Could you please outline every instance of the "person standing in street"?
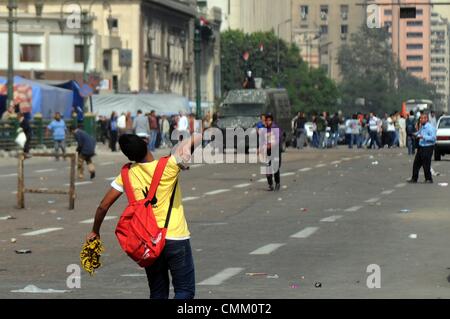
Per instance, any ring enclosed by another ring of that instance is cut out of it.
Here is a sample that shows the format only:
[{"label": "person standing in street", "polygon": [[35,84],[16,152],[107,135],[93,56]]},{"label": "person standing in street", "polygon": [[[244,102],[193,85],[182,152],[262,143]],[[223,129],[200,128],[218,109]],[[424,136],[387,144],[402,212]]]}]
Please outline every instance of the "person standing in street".
[{"label": "person standing in street", "polygon": [[371,112],[370,114],[369,123],[369,128],[370,142],[369,149],[372,149],[373,145],[375,144],[378,149],[382,148],[381,143],[380,145],[379,133],[381,130],[380,125],[380,121],[376,116],[375,114]]},{"label": "person standing in street", "polygon": [[96,142],[94,138],[88,134],[79,126],[75,129],[72,129],[75,139],[78,145],[76,150],[78,154],[77,169],[78,167],[78,178],[83,181],[84,177],[84,162],[86,162],[90,176],[91,180],[95,178],[95,167],[93,163],[92,159],[95,155]]},{"label": "person standing in street", "polygon": [[156,113],[153,109],[150,113],[149,118],[148,117],[150,131],[149,142],[149,150],[152,152],[154,152],[156,148],[156,144],[158,131],[158,121],[156,115]]},{"label": "person standing in street", "polygon": [[30,151],[30,145],[32,137],[32,129],[30,125],[29,120],[25,117],[23,113],[18,113],[17,118],[19,122],[19,126],[22,130],[26,137],[26,140],[23,151],[24,151],[24,157],[27,158],[31,158]]},{"label": "person standing in street", "polygon": [[119,116],[117,120],[118,136],[122,135],[126,133],[126,124],[127,120],[126,115],[123,111],[120,116]]},{"label": "person standing in street", "polygon": [[[267,155],[270,160],[267,164],[268,165],[267,169],[268,171],[266,175],[269,187],[268,186],[268,191],[280,191],[280,182],[281,154],[281,129],[274,123],[273,119],[273,115],[269,113],[265,116],[266,124],[266,137],[265,135],[266,140],[262,146],[263,150],[263,154]],[[275,179],[275,189],[273,186],[273,179]]]},{"label": "person standing in street", "polygon": [[419,130],[415,135],[418,141],[418,150],[414,161],[413,168],[413,173],[412,178],[407,183],[417,183],[419,174],[419,169],[423,166],[425,178],[425,183],[433,183],[432,175],[431,170],[431,165],[432,157],[436,141],[436,129],[429,121],[427,114],[423,114],[420,118],[420,122],[421,126]]},{"label": "person standing in street", "polygon": [[414,113],[412,110],[407,116],[406,123],[407,145],[408,151],[408,155],[415,155],[416,143],[415,133],[417,132]]},{"label": "person standing in street", "polygon": [[160,128],[161,126],[162,143],[162,147],[171,147],[170,134],[170,124],[168,120],[166,115],[164,115],[161,117],[161,121]]},{"label": "person standing in street", "polygon": [[110,148],[112,152],[116,152],[117,150],[116,146],[117,144],[119,128],[118,127],[118,120],[117,113],[113,111],[110,118],[108,127],[109,127],[110,144]]},{"label": "person standing in street", "polygon": [[59,150],[60,148],[64,157],[66,152],[65,137],[67,128],[66,125],[59,112],[55,112],[54,120],[47,126],[47,134],[46,134],[48,137],[48,132],[51,131],[53,135],[55,156],[57,161],[59,160]]},{"label": "person standing in street", "polygon": [[303,112],[299,112],[297,118],[295,122],[295,130],[297,142],[297,149],[303,149],[305,145],[306,141],[306,133],[305,129],[306,119],[305,115]]},{"label": "person standing in street", "polygon": [[407,134],[406,133],[406,120],[404,116],[403,115],[399,115],[398,117],[399,135],[399,146],[400,148],[404,148],[406,145]]},{"label": "person standing in street", "polygon": [[435,112],[436,111],[431,111],[429,117],[429,122],[436,130],[437,126],[437,118]]}]

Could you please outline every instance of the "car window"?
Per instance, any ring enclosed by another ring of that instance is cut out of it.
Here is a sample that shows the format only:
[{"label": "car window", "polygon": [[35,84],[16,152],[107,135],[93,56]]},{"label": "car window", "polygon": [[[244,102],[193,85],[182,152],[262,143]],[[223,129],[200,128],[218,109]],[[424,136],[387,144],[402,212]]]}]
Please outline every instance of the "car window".
[{"label": "car window", "polygon": [[439,128],[446,128],[444,129],[450,128],[450,118],[445,118],[441,119],[439,124]]}]

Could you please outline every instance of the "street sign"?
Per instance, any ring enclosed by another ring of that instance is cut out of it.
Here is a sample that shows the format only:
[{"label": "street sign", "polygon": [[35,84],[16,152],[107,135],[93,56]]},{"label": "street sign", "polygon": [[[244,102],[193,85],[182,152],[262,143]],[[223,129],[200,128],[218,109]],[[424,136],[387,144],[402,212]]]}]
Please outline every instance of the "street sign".
[{"label": "street sign", "polygon": [[119,52],[119,66],[124,67],[131,67],[132,65],[132,50],[128,49],[121,49]]},{"label": "street sign", "polygon": [[93,93],[93,89],[87,84],[83,84],[83,85],[80,89],[80,95],[83,97],[88,97],[92,95]]}]

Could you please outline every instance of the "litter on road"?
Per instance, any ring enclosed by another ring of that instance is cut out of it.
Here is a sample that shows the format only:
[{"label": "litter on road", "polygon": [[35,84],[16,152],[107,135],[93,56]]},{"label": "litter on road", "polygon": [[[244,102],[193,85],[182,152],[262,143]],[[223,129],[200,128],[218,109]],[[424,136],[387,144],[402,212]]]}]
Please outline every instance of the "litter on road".
[{"label": "litter on road", "polygon": [[410,233],[409,238],[413,239],[417,239],[417,234],[411,234]]},{"label": "litter on road", "polygon": [[33,252],[29,249],[22,249],[20,250],[16,250],[14,251],[18,254],[30,254]]},{"label": "litter on road", "polygon": [[266,273],[260,272],[256,272],[258,273],[246,273],[247,276],[252,276],[250,277],[257,276],[268,276],[268,274]]},{"label": "litter on road", "polygon": [[279,279],[279,276],[276,274],[272,275],[267,275],[266,278],[271,279]]},{"label": "litter on road", "polygon": [[444,187],[448,187],[449,184],[447,183],[438,183],[439,186]]},{"label": "litter on road", "polygon": [[399,211],[402,213],[409,213],[412,211],[408,209],[403,209]]},{"label": "litter on road", "polygon": [[10,242],[11,240],[11,243],[16,243],[17,239],[15,238],[11,238]]},{"label": "litter on road", "polygon": [[322,287],[322,283],[318,282],[316,282],[315,285],[316,288],[321,288]]},{"label": "litter on road", "polygon": [[16,218],[9,215],[7,216],[0,217],[0,220],[9,220],[16,219]]},{"label": "litter on road", "polygon": [[64,290],[46,289],[41,289],[34,285],[29,285],[25,287],[25,288],[17,290],[13,290],[10,292],[19,293],[60,293],[71,292],[68,290]]}]

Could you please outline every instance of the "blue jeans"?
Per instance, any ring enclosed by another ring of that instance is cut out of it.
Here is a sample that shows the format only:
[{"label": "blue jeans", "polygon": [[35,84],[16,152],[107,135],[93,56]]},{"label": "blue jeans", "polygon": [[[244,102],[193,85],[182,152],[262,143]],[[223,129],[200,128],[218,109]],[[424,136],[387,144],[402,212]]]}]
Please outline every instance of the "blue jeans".
[{"label": "blue jeans", "polygon": [[181,300],[193,299],[195,294],[195,273],[192,252],[190,244],[190,240],[166,240],[165,247],[160,256],[152,266],[146,268],[147,275],[150,291],[150,299],[169,299],[169,287],[170,283],[169,276],[169,271],[172,278],[172,282],[175,293],[174,299],[183,299]]},{"label": "blue jeans", "polygon": [[149,150],[153,152],[154,150],[155,152],[155,147],[157,136],[157,130],[150,130],[149,145]]}]

